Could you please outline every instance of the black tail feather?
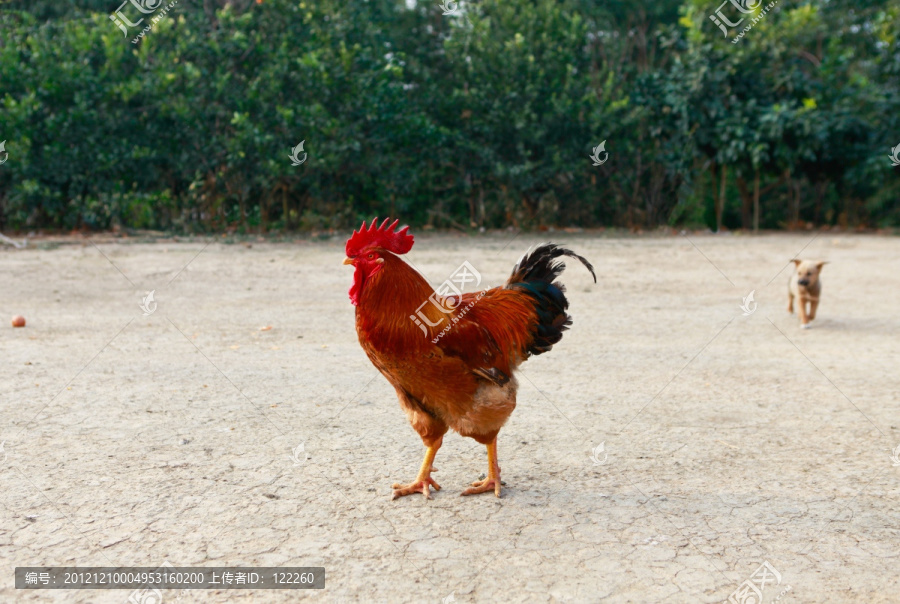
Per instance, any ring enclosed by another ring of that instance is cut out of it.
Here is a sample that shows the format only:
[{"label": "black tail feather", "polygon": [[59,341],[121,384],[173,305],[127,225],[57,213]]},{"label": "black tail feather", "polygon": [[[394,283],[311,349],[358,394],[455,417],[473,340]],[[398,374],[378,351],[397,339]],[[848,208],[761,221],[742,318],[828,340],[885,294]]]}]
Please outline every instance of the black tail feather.
[{"label": "black tail feather", "polygon": [[505,287],[522,291],[534,299],[538,320],[533,333],[533,341],[526,352],[536,355],[549,351],[562,337],[562,333],[571,325],[571,318],[566,312],[569,303],[565,296],[565,285],[554,281],[565,270],[565,264],[559,258],[566,256],[579,260],[587,267],[596,282],[596,274],[593,267],[585,258],[555,244],[544,244],[525,254],[515,267]]},{"label": "black tail feather", "polygon": [[565,263],[556,261],[563,256],[571,257],[580,261],[587,267],[596,283],[597,279],[593,265],[583,257],[567,249],[551,243],[541,245],[524,255],[514,268],[512,274],[507,282],[507,288],[514,283],[533,281],[543,281],[551,284],[565,269]]}]

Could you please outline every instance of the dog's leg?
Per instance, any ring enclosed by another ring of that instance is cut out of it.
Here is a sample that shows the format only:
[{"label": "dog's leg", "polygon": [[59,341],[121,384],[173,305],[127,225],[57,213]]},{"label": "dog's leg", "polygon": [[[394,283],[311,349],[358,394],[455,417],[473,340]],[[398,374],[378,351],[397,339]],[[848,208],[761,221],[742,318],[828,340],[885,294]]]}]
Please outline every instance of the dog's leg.
[{"label": "dog's leg", "polygon": [[806,329],[808,325],[809,321],[807,314],[806,305],[807,301],[802,296],[798,296],[798,312],[801,324],[801,328]]},{"label": "dog's leg", "polygon": [[793,314],[794,310],[794,298],[793,294],[789,291],[789,297],[788,312],[792,314]]},{"label": "dog's leg", "polygon": [[818,299],[810,300],[809,322],[811,322],[815,320],[818,303]]}]

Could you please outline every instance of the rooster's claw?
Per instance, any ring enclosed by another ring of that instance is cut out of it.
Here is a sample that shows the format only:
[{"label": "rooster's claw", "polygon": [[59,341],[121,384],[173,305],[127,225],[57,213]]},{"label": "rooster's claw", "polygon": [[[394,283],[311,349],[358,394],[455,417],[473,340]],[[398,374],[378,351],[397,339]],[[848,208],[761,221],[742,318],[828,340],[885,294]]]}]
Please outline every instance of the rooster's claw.
[{"label": "rooster's claw", "polygon": [[392,485],[393,490],[392,501],[400,497],[416,493],[422,493],[426,499],[432,499],[430,492],[429,486],[432,486],[437,492],[442,488],[431,477],[425,479],[416,481],[407,485],[402,485],[398,483]]},{"label": "rooster's claw", "polygon": [[471,487],[462,492],[460,496],[464,496],[483,493],[491,491],[494,491],[495,496],[499,498],[501,490],[501,481],[490,478],[485,479],[485,480],[473,482]]}]

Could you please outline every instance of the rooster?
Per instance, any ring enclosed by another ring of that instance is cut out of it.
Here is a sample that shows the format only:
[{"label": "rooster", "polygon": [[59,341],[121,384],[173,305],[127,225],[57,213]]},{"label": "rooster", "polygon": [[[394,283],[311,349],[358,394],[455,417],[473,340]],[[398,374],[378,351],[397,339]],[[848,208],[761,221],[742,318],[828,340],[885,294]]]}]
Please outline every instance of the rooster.
[{"label": "rooster", "polygon": [[435,457],[449,428],[487,447],[488,472],[484,480],[474,482],[462,496],[493,491],[498,498],[501,492],[500,468],[497,456],[497,434],[516,406],[517,383],[513,373],[526,358],[549,351],[571,324],[564,285],[554,281],[566,267],[559,259],[566,256],[582,261],[597,282],[594,268],[585,258],[554,244],[542,244],[521,258],[504,286],[455,296],[440,296],[417,271],[399,257],[412,249],[414,239],[406,226],[395,232],[398,220],[385,219],[379,227],[376,217],[367,229],[365,222],[347,241],[345,264],[355,267],[350,299],[355,308],[357,337],[370,360],[395,389],[402,408],[426,447],[425,458],[415,479],[407,485],[393,484],[393,499],[419,492],[430,500],[430,488],[441,489],[431,476]]}]

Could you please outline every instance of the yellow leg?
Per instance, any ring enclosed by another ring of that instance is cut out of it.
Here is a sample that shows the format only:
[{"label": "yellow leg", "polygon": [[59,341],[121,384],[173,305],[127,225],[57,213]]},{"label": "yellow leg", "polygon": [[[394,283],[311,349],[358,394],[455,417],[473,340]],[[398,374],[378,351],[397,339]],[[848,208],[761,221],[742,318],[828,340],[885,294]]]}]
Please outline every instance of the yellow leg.
[{"label": "yellow leg", "polygon": [[489,465],[487,478],[485,480],[473,482],[471,487],[465,490],[462,495],[469,495],[483,493],[493,490],[496,497],[500,497],[501,490],[500,469],[497,456],[497,443],[496,436],[492,442],[486,445]]},{"label": "yellow leg", "polygon": [[422,493],[427,499],[431,499],[429,486],[433,486],[438,492],[441,488],[430,476],[431,472],[436,470],[432,465],[437,452],[442,443],[442,437],[427,448],[425,457],[416,478],[411,484],[404,485],[396,483],[391,487],[394,489],[392,499],[397,499],[397,498],[415,493]]}]

